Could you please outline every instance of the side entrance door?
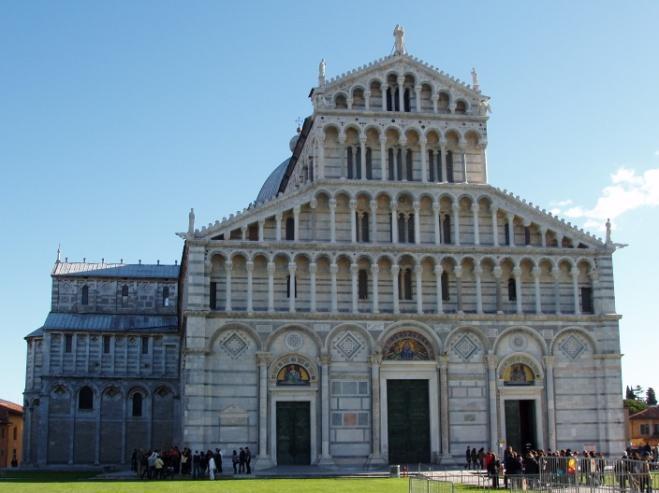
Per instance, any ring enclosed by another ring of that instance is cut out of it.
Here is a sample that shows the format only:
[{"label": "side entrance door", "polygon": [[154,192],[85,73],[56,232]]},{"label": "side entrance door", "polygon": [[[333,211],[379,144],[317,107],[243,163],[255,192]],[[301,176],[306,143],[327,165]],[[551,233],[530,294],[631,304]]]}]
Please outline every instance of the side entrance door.
[{"label": "side entrance door", "polygon": [[310,402],[276,402],[277,465],[310,465]]},{"label": "side entrance door", "polygon": [[428,380],[387,380],[388,441],[389,457],[389,463],[396,464],[430,463],[430,433]]}]

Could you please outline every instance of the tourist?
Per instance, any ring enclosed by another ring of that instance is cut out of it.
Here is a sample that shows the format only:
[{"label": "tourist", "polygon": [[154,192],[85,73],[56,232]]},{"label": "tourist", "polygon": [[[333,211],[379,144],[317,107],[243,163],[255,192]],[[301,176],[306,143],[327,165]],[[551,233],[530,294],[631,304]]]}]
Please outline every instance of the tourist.
[{"label": "tourist", "polygon": [[161,456],[157,454],[154,463],[154,475],[155,479],[163,479],[163,474],[164,462]]},{"label": "tourist", "polygon": [[488,476],[492,479],[492,488],[498,488],[499,486],[498,472],[499,466],[499,462],[494,454],[489,451],[486,457],[487,468],[486,468]]},{"label": "tourist", "polygon": [[217,448],[216,447],[214,457],[216,464],[218,473],[222,473],[223,472],[222,467],[222,453],[221,449]]},{"label": "tourist", "polygon": [[249,447],[245,447],[245,456],[246,474],[251,474],[251,462],[252,456]]},{"label": "tourist", "polygon": [[471,463],[471,450],[470,446],[467,446],[466,452],[465,455],[466,460],[465,469],[470,469]]},{"label": "tourist", "polygon": [[234,475],[238,474],[238,470],[237,468],[239,460],[238,454],[237,454],[236,450],[233,450],[232,456],[232,460],[233,470]]},{"label": "tourist", "polygon": [[239,459],[239,473],[244,475],[245,471],[245,453],[244,449],[240,446]]},{"label": "tourist", "polygon": [[193,479],[198,479],[200,476],[200,459],[201,459],[199,451],[195,451],[193,458]]},{"label": "tourist", "polygon": [[211,480],[215,480],[215,473],[217,469],[216,464],[214,457],[211,452],[208,461],[208,469],[209,479]]}]

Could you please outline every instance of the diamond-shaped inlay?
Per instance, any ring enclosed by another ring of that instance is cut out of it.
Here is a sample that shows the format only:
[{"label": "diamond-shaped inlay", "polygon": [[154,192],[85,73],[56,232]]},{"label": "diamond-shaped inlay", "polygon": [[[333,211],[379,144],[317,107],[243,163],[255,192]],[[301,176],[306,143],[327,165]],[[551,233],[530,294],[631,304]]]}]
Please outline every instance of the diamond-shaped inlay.
[{"label": "diamond-shaped inlay", "polygon": [[353,334],[348,332],[336,343],[336,347],[343,357],[349,360],[362,348],[361,344]]},{"label": "diamond-shaped inlay", "polygon": [[577,337],[573,335],[569,335],[560,345],[559,347],[562,352],[571,359],[574,360],[578,358],[584,351],[586,347]]},{"label": "diamond-shaped inlay", "polygon": [[454,349],[456,352],[462,359],[467,360],[478,350],[478,345],[474,343],[468,335],[464,335],[454,344]]},{"label": "diamond-shaped inlay", "polygon": [[224,349],[228,352],[232,359],[238,358],[248,347],[247,343],[239,334],[234,332],[230,336],[223,340],[221,344]]}]

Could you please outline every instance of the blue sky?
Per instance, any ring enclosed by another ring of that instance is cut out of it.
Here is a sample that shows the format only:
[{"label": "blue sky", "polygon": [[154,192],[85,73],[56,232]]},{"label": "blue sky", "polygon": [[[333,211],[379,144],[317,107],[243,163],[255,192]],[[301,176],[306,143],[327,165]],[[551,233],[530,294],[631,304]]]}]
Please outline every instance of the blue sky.
[{"label": "blue sky", "polygon": [[595,1],[351,2],[75,2],[3,2],[0,6],[0,224],[2,232],[0,255],[4,262],[0,294],[0,398],[22,401],[25,353],[24,335],[41,325],[50,307],[50,273],[59,241],[70,260],[83,260],[170,262],[180,258],[182,243],[173,233],[186,229],[188,208],[195,207],[198,221],[206,224],[249,204],[270,171],[286,157],[296,120],[312,111],[307,96],[316,79],[319,59],[325,57],[329,77],[391,53],[395,23],[405,26],[408,52],[468,82],[471,66],[477,67],[483,92],[492,97],[488,155],[490,183],[511,190],[548,209],[556,209],[596,233],[607,215],[615,218],[614,240],[631,244],[614,255],[618,311],[625,316],[621,323],[624,383],[658,387],[654,306],[659,268],[653,255],[658,238],[659,172],[659,120],[657,116],[659,3],[651,1],[623,2]]}]

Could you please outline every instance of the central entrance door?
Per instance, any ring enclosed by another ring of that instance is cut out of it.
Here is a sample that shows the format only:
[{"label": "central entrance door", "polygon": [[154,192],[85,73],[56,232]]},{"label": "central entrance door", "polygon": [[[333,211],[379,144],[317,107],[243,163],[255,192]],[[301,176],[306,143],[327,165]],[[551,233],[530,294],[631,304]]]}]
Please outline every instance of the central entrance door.
[{"label": "central entrance door", "polygon": [[310,465],[310,403],[308,402],[276,402],[277,465]]},{"label": "central entrance door", "polygon": [[505,400],[505,407],[506,440],[508,445],[513,447],[516,451],[521,452],[525,451],[530,445],[530,448],[537,448],[536,437],[536,412],[534,400]]},{"label": "central entrance door", "polygon": [[430,433],[428,380],[387,380],[387,396],[389,459],[390,464],[430,463]]}]

